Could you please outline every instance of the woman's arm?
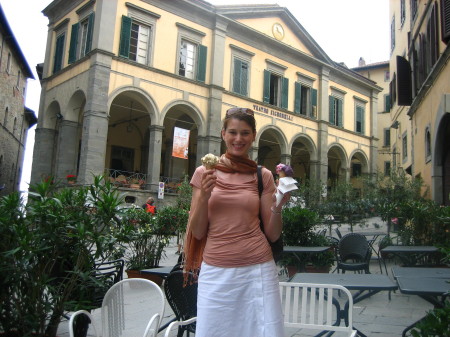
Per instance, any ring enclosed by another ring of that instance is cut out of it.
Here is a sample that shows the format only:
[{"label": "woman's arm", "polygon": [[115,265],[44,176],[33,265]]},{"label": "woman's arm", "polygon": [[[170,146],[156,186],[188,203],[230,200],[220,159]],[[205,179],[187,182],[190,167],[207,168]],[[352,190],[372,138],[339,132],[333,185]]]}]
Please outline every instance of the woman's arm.
[{"label": "woman's arm", "polygon": [[194,237],[199,240],[203,238],[206,234],[208,229],[208,202],[211,196],[212,189],[214,188],[216,181],[216,177],[213,170],[207,170],[202,173],[202,177],[201,184],[200,188],[196,187],[193,187],[193,191],[191,203],[191,207],[189,221],[189,225],[191,230]]},{"label": "woman's arm", "polygon": [[279,205],[276,207],[276,199],[274,194],[267,193],[261,196],[260,205],[260,210],[261,216],[264,226],[264,231],[267,238],[272,242],[276,241],[280,237],[282,230],[282,219],[281,215],[282,207],[288,201],[290,197],[290,193],[286,193],[283,197]]}]

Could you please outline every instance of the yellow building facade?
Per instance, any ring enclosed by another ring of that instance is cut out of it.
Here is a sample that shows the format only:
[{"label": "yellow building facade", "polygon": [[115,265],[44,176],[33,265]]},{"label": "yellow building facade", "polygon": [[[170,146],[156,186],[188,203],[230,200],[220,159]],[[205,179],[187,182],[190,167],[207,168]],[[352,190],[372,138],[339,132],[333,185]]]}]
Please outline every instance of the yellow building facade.
[{"label": "yellow building facade", "polygon": [[[378,95],[383,89],[372,81],[331,60],[287,8],[271,5],[214,6],[205,1],[107,0],[63,1],[55,0],[43,12],[49,19],[48,39],[42,77],[42,90],[31,180],[37,181],[47,174],[62,179],[69,174],[76,174],[78,183],[90,183],[94,174],[107,173],[114,177],[117,172],[126,177],[137,176],[145,180],[144,189],[156,192],[161,181],[168,186],[193,173],[206,153],[220,154],[224,152],[220,131],[226,110],[235,106],[252,108],[255,112],[258,134],[251,151],[251,157],[274,172],[279,162],[291,164],[298,180],[317,179],[330,186],[334,182],[363,174],[374,174],[377,168],[378,133],[377,129]],[[175,136],[180,129],[189,134],[185,159],[172,156]]]},{"label": "yellow building facade", "polygon": [[450,67],[449,63],[450,53],[449,43],[450,37],[450,1],[426,1],[418,0],[404,1],[390,0],[391,33],[391,54],[390,65],[392,80],[390,85],[392,130],[396,130],[391,135],[391,151],[400,153],[399,166],[413,177],[421,177],[425,183],[424,194],[441,204],[450,205],[450,139]]}]

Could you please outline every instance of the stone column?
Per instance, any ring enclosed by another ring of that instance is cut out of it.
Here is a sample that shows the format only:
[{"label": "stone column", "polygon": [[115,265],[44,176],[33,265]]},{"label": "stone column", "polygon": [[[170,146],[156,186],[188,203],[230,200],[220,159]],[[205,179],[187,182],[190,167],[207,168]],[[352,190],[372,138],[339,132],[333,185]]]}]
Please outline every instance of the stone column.
[{"label": "stone column", "polygon": [[316,165],[316,176],[321,182],[326,183],[328,178],[328,124],[322,121],[318,122],[318,162]]},{"label": "stone column", "polygon": [[56,130],[52,129],[44,128],[36,128],[35,135],[35,139],[33,155],[33,161],[31,177],[31,184],[37,183],[45,176],[49,176],[54,174],[52,167],[55,145],[55,141],[57,134]]},{"label": "stone column", "polygon": [[61,120],[60,125],[58,139],[58,148],[56,152],[55,171],[55,175],[56,179],[64,181],[66,176],[69,174],[77,175],[77,159],[79,143],[78,136],[78,131],[79,125],[77,122],[65,120]]},{"label": "stone column", "polygon": [[291,165],[291,160],[292,156],[289,154],[281,154],[281,163],[288,165]]},{"label": "stone column", "polygon": [[318,102],[318,112],[317,119],[320,121],[329,121],[329,79],[330,69],[323,67],[319,76]]},{"label": "stone column", "polygon": [[253,146],[252,148],[251,146],[249,153],[250,159],[254,160],[255,161],[259,160],[258,159],[258,153],[259,147],[255,146]]},{"label": "stone column", "polygon": [[80,165],[78,178],[78,182],[82,184],[92,184],[95,175],[104,174],[108,128],[108,94],[110,74],[110,70],[112,59],[111,55],[107,55],[99,52],[92,55],[90,60],[91,64],[89,71],[87,87],[88,88],[83,122],[82,139],[80,154]]},{"label": "stone column", "polygon": [[163,126],[155,125],[151,125],[149,128],[150,133],[149,140],[148,152],[147,179],[145,188],[152,191],[157,192],[158,190],[158,185],[160,177],[161,163],[162,137],[162,135],[164,128]]}]

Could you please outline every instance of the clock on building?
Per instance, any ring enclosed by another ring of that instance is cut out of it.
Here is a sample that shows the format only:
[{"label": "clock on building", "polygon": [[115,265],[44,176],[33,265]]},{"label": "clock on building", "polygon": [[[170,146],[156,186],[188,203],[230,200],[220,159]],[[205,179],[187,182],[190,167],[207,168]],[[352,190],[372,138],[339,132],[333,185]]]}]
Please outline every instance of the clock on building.
[{"label": "clock on building", "polygon": [[285,34],[282,25],[278,23],[274,23],[272,27],[272,31],[273,35],[277,40],[281,40],[283,39]]}]

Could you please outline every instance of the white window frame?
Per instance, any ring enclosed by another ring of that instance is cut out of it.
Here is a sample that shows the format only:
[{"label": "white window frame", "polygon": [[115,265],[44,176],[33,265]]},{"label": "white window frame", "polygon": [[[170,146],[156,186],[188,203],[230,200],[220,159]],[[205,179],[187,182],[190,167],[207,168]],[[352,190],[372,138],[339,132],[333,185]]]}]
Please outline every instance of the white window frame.
[{"label": "white window frame", "polygon": [[[176,25],[178,28],[177,46],[176,57],[176,68],[175,70],[176,74],[190,79],[195,80],[197,75],[197,66],[198,50],[198,46],[202,44],[202,38],[207,35],[202,32],[177,22]],[[193,54],[190,58],[193,62],[192,67],[190,73],[192,77],[186,75],[180,75],[180,69],[182,46],[183,42],[192,46],[193,48],[195,45],[195,50],[192,50]]]}]

